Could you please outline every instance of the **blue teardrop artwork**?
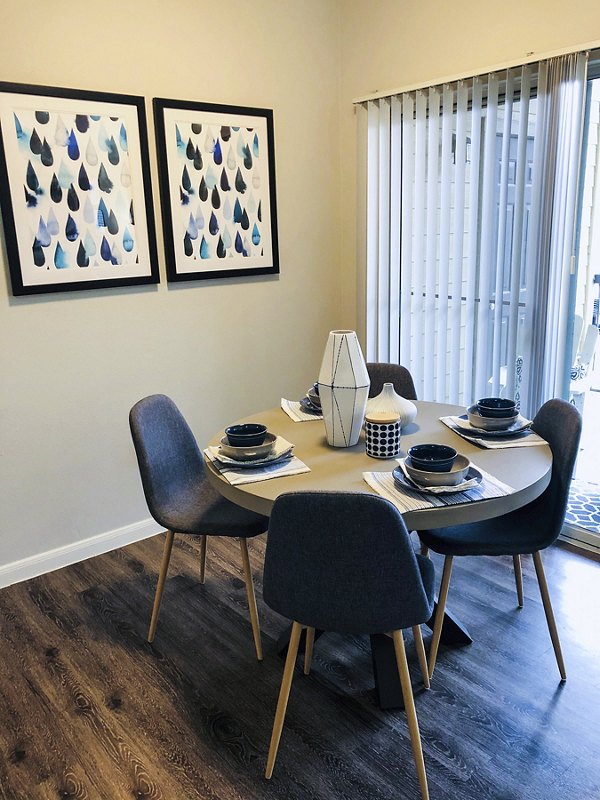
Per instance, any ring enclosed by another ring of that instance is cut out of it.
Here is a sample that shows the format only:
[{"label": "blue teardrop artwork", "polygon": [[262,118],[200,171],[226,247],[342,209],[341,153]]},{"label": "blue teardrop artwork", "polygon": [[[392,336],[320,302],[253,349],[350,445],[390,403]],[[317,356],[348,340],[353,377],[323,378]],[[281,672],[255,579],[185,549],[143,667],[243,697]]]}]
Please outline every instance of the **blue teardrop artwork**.
[{"label": "blue teardrop artwork", "polygon": [[110,163],[114,166],[118,164],[120,160],[120,156],[117,145],[115,139],[111,136],[107,143],[108,155],[108,159]]},{"label": "blue teardrop artwork", "polygon": [[49,210],[48,215],[46,222],[46,226],[48,233],[52,236],[56,236],[59,232],[59,225],[58,220],[51,206]]},{"label": "blue teardrop artwork", "polygon": [[80,159],[80,153],[76,135],[73,129],[71,129],[68,139],[67,144],[67,151],[68,155],[71,160],[76,161]]},{"label": "blue teardrop artwork", "polygon": [[231,204],[228,197],[226,195],[223,207],[223,215],[224,219],[228,220],[232,220],[232,211]]},{"label": "blue teardrop artwork", "polygon": [[198,231],[203,230],[205,225],[205,218],[199,205],[195,217],[195,223],[197,227]]},{"label": "blue teardrop artwork", "polygon": [[78,266],[84,268],[89,266],[89,258],[87,254],[84,246],[82,242],[80,242],[78,248],[77,252],[76,261]]},{"label": "blue teardrop artwork", "polygon": [[26,186],[23,186],[25,197],[25,203],[28,208],[34,208],[37,206],[38,202],[36,195],[29,192]]},{"label": "blue teardrop artwork", "polygon": [[202,124],[200,123],[192,123],[191,125],[191,129],[193,133],[197,135],[201,133],[202,129]]},{"label": "blue teardrop artwork", "polygon": [[51,179],[50,194],[51,198],[55,203],[59,204],[62,200],[63,192],[57,177],[55,173]]},{"label": "blue teardrop artwork", "polygon": [[231,186],[230,186],[226,170],[223,168],[221,173],[220,186],[222,191],[226,192],[231,190]]},{"label": "blue teardrop artwork", "polygon": [[263,201],[259,202],[257,216],[259,221],[262,221],[262,202]]},{"label": "blue teardrop artwork", "polygon": [[261,240],[261,238],[259,230],[256,224],[254,224],[252,231],[252,242],[255,246],[259,244]]},{"label": "blue teardrop artwork", "polygon": [[97,251],[96,242],[94,238],[89,231],[87,231],[83,241],[86,252],[90,258],[96,255]]},{"label": "blue teardrop artwork", "polygon": [[181,151],[185,149],[184,145],[178,125],[175,125],[175,127],[176,147],[178,151]]},{"label": "blue teardrop artwork", "polygon": [[79,171],[78,180],[78,185],[82,191],[90,191],[91,187],[88,176],[83,163],[82,163]]},{"label": "blue teardrop artwork", "polygon": [[35,118],[38,123],[44,125],[48,123],[50,118],[49,112],[45,111],[35,111]]},{"label": "blue teardrop artwork", "polygon": [[210,258],[210,249],[208,243],[203,235],[200,245],[199,253],[201,259],[206,259]]},{"label": "blue teardrop artwork", "polygon": [[69,213],[67,220],[65,228],[65,233],[67,240],[72,242],[76,240],[79,236],[79,231],[77,227],[76,223],[72,216]]},{"label": "blue teardrop artwork", "polygon": [[223,160],[220,142],[217,137],[213,151],[213,160],[216,165],[221,165]]},{"label": "blue teardrop artwork", "polygon": [[211,165],[209,165],[206,171],[205,177],[205,181],[207,186],[210,191],[217,185],[218,179]]},{"label": "blue teardrop artwork", "polygon": [[191,257],[193,254],[193,248],[192,239],[186,230],[183,241],[184,249],[184,253],[187,257]]},{"label": "blue teardrop artwork", "polygon": [[213,211],[210,216],[209,225],[209,231],[211,235],[216,235],[219,231],[219,226],[217,218]]},{"label": "blue teardrop artwork", "polygon": [[42,141],[39,136],[35,128],[34,128],[31,135],[29,143],[30,148],[31,152],[35,155],[40,155],[42,148]]},{"label": "blue teardrop artwork", "polygon": [[186,155],[189,160],[193,160],[194,159],[195,149],[196,149],[194,144],[190,138],[188,141],[186,148]]},{"label": "blue teardrop artwork", "polygon": [[61,162],[58,173],[58,180],[63,190],[68,190],[73,181],[74,177],[73,175],[63,161],[61,159]]},{"label": "blue teardrop artwork", "polygon": [[113,182],[111,181],[105,168],[103,163],[101,163],[98,175],[98,186],[100,190],[107,193],[111,192],[114,186]]},{"label": "blue teardrop artwork", "polygon": [[54,158],[52,153],[52,149],[46,139],[44,138],[41,151],[40,156],[41,161],[44,166],[48,167],[52,166],[54,162]]},{"label": "blue teardrop artwork", "polygon": [[57,269],[64,269],[69,268],[69,264],[66,252],[64,250],[59,242],[57,242],[54,255],[54,264]]},{"label": "blue teardrop artwork", "polygon": [[37,175],[33,166],[29,160],[26,171],[26,183],[29,189],[33,192],[37,194],[42,194],[43,190],[41,189]]},{"label": "blue teardrop artwork", "polygon": [[253,165],[253,161],[250,149],[246,144],[243,149],[243,164],[246,169],[251,170]]},{"label": "blue teardrop artwork", "polygon": [[220,258],[225,258],[226,254],[226,252],[221,235],[218,240],[217,247],[217,257]]},{"label": "blue teardrop artwork", "polygon": [[247,188],[247,185],[244,180],[239,166],[236,173],[235,182],[235,188],[240,194],[244,194]]},{"label": "blue teardrop artwork", "polygon": [[73,185],[71,184],[68,190],[67,195],[67,204],[69,208],[72,212],[78,211],[80,207],[80,203],[78,195]]},{"label": "blue teardrop artwork", "polygon": [[258,135],[259,134],[255,133],[253,139],[253,149],[254,157],[257,158],[259,157],[259,142]]},{"label": "blue teardrop artwork", "polygon": [[50,245],[51,241],[51,237],[44,219],[40,216],[36,237],[37,240],[42,247],[46,247]]},{"label": "blue teardrop artwork", "polygon": [[125,251],[129,253],[133,251],[134,245],[134,240],[130,231],[126,225],[123,237],[123,247]]},{"label": "blue teardrop artwork", "polygon": [[219,209],[221,205],[221,201],[219,193],[217,186],[215,186],[212,191],[211,196],[211,202],[212,206],[215,210]]},{"label": "blue teardrop artwork", "polygon": [[23,147],[28,147],[28,138],[26,133],[24,132],[20,121],[16,114],[13,113],[14,120],[17,140],[19,144]]},{"label": "blue teardrop artwork", "polygon": [[233,215],[233,219],[234,223],[241,223],[243,215],[243,210],[238,198],[236,200],[234,206]]},{"label": "blue teardrop artwork", "polygon": [[199,232],[196,221],[193,215],[190,213],[189,219],[186,231],[190,238],[190,239],[195,240],[198,236]]},{"label": "blue teardrop artwork", "polygon": [[238,231],[238,233],[236,233],[235,242],[235,251],[241,254],[243,251],[243,244],[241,236]]},{"label": "blue teardrop artwork", "polygon": [[230,126],[221,126],[220,133],[222,140],[226,142],[231,138],[231,130]]},{"label": "blue teardrop artwork", "polygon": [[191,182],[187,168],[184,164],[182,175],[182,185],[184,190],[189,193],[193,193],[192,186],[192,182]]},{"label": "blue teardrop artwork", "polygon": [[78,114],[75,117],[75,123],[76,127],[79,132],[84,133],[88,130],[89,126],[89,120],[88,115]]},{"label": "blue teardrop artwork", "polygon": [[248,230],[250,225],[249,218],[247,213],[245,209],[244,209],[240,223],[243,230]]},{"label": "blue teardrop artwork", "polygon": [[119,225],[116,217],[112,209],[109,214],[108,222],[107,227],[110,234],[115,235],[119,232]]},{"label": "blue teardrop artwork", "polygon": [[208,197],[208,188],[204,179],[204,177],[202,177],[199,188],[199,197],[202,202],[206,201]]},{"label": "blue teardrop artwork", "polygon": [[122,123],[120,127],[119,134],[119,145],[121,149],[124,153],[128,153],[128,143],[127,132],[124,124]]},{"label": "blue teardrop artwork", "polygon": [[109,214],[106,206],[103,199],[101,199],[98,206],[97,217],[97,223],[98,227],[107,227]]},{"label": "blue teardrop artwork", "polygon": [[223,232],[222,238],[223,240],[223,244],[226,249],[229,249],[233,243],[230,231],[228,226],[226,226]]},{"label": "blue teardrop artwork", "polygon": [[182,187],[180,187],[180,201],[182,205],[186,205],[189,204],[190,200],[189,195],[185,192],[184,191]]},{"label": "blue teardrop artwork", "polygon": [[103,236],[100,247],[100,255],[104,261],[110,262],[112,257],[110,246],[105,236]]},{"label": "blue teardrop artwork", "polygon": [[40,267],[45,264],[45,255],[43,251],[42,247],[37,238],[34,238],[33,248],[32,249],[33,259],[35,266]]},{"label": "blue teardrop artwork", "polygon": [[200,150],[197,146],[194,153],[193,164],[194,168],[198,171],[203,168],[203,159]]}]

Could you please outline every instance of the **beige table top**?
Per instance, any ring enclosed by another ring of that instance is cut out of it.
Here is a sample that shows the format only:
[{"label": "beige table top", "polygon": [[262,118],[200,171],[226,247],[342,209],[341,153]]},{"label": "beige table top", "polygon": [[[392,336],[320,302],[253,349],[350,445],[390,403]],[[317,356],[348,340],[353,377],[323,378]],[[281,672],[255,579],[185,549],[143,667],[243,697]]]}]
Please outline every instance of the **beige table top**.
[{"label": "beige table top", "polygon": [[[483,520],[507,513],[530,502],[542,493],[547,486],[551,475],[552,456],[549,446],[535,446],[494,450],[477,447],[451,431],[438,419],[442,416],[463,414],[465,408],[417,400],[418,414],[415,422],[403,429],[401,443],[403,456],[413,444],[429,442],[450,444],[480,467],[515,489],[511,495],[469,503],[408,512],[403,515],[408,528],[415,530]],[[244,418],[241,422],[259,422],[267,425],[268,430],[283,437],[295,445],[294,454],[310,468],[310,472],[233,487],[207,462],[208,478],[221,494],[237,504],[268,516],[275,500],[280,494],[293,491],[337,490],[373,493],[361,474],[368,471],[390,471],[397,465],[395,460],[374,459],[366,455],[363,434],[356,446],[349,448],[334,448],[327,444],[323,420],[318,419],[296,423],[279,407]],[[220,430],[211,441],[210,445],[217,445],[224,432]]]}]

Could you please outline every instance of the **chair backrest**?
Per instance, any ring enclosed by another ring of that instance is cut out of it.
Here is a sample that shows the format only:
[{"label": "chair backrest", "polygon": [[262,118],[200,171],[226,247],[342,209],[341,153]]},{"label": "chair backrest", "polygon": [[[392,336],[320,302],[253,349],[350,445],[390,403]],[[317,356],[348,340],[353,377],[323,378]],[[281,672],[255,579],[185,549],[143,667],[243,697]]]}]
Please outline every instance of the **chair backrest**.
[{"label": "chair backrest", "polygon": [[582,424],[581,415],[573,405],[561,399],[552,399],[543,404],[533,420],[532,429],[548,442],[552,452],[553,460],[550,484],[539,498],[530,505],[535,512],[535,526],[543,538],[538,549],[542,549],[550,545],[560,534],[568,502],[569,490],[579,446]]},{"label": "chair backrest", "polygon": [[399,395],[410,400],[417,400],[418,398],[412,377],[408,369],[400,365],[391,363],[379,362],[368,362],[367,366],[370,382],[369,397],[373,397],[381,393],[384,383],[393,383],[395,392]]},{"label": "chair backrest", "polygon": [[[291,619],[316,628],[351,633],[370,633],[385,632],[419,624],[428,620],[433,610],[421,574],[433,585],[433,563],[414,553],[406,527],[398,510],[388,501],[376,495],[345,492],[297,492],[279,496],[273,507],[268,532],[263,581],[263,596],[266,603],[277,612]],[[417,558],[424,561],[420,570]]]},{"label": "chair backrest", "polygon": [[150,512],[156,521],[168,528],[167,516],[178,495],[204,480],[204,462],[195,438],[183,416],[173,401],[165,395],[156,394],[142,399],[133,406],[129,415],[130,428],[137,457],[144,492]]}]

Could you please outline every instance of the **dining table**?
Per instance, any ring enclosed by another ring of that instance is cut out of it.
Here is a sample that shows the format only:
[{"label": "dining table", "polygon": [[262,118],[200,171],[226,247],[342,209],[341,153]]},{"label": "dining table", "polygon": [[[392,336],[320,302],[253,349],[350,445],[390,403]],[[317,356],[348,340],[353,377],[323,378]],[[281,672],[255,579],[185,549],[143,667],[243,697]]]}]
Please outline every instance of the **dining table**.
[{"label": "dining table", "polygon": [[[298,491],[337,491],[379,493],[397,504],[409,532],[485,520],[503,515],[531,502],[541,494],[549,484],[552,470],[552,455],[548,444],[520,437],[474,442],[460,435],[448,422],[465,416],[464,406],[416,400],[417,415],[414,421],[402,429],[399,457],[390,459],[380,459],[367,456],[363,432],[355,446],[335,447],[328,445],[323,417],[303,415],[303,421],[296,421],[285,410],[283,404],[240,419],[236,423],[263,423],[270,432],[293,445],[294,462],[300,465],[295,472],[278,478],[257,470],[255,481],[248,470],[239,470],[240,482],[215,458],[224,430],[215,433],[205,451],[208,480],[224,497],[245,508],[268,516],[277,497],[284,493]],[[484,478],[484,484],[492,491],[464,493],[456,497],[404,492],[390,478],[393,470],[411,446],[423,443],[448,444],[465,456]],[[375,681],[380,707],[385,708],[401,707],[402,700],[391,638],[378,634],[371,637]],[[447,610],[442,641],[447,644],[466,644],[472,640],[464,624]],[[520,446],[531,443],[539,446]]]}]

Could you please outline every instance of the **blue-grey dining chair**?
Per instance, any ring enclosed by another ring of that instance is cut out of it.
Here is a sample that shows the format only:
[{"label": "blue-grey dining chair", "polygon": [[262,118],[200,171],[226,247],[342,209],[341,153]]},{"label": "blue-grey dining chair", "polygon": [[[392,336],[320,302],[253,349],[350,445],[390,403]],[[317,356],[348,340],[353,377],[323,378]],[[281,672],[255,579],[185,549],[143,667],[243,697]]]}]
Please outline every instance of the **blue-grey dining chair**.
[{"label": "blue-grey dining chair", "polygon": [[412,376],[407,368],[398,364],[382,362],[368,362],[366,366],[369,375],[370,381],[369,397],[374,397],[381,393],[384,383],[393,383],[395,392],[406,399],[413,400],[418,399]]},{"label": "blue-grey dining chair", "polygon": [[398,510],[385,498],[364,493],[336,492],[296,492],[280,496],[274,503],[269,525],[263,579],[263,598],[272,609],[293,621],[292,629],[267,760],[266,777],[271,778],[280,740],[302,630],[307,629],[304,672],[309,674],[315,629],[353,634],[392,633],[414,759],[423,799],[429,798],[419,729],[402,634],[402,628],[412,627],[424,682],[428,687],[427,666],[420,626],[432,615],[434,574],[432,561],[414,552],[405,524]]},{"label": "blue-grey dining chair", "polygon": [[206,478],[204,460],[192,431],[174,402],[168,396],[157,394],[146,397],[135,404],[129,414],[130,427],[147,505],[152,516],[167,531],[147,641],[153,641],[175,533],[200,537],[201,549],[200,582],[204,584],[207,542],[208,535],[239,537],[248,604],[257,658],[262,661],[261,636],[246,539],[265,532],[268,526],[268,518],[242,508],[228,501],[213,488]]},{"label": "blue-grey dining chair", "polygon": [[429,673],[431,677],[435,668],[454,556],[480,555],[513,556],[519,606],[523,606],[523,594],[520,555],[532,554],[549,631],[562,681],[566,680],[566,672],[540,552],[555,541],[560,533],[566,512],[570,484],[578,450],[582,424],[579,412],[567,401],[552,398],[542,406],[533,420],[532,427],[550,446],[553,458],[550,483],[542,495],[528,505],[502,516],[480,522],[418,532],[423,546],[445,556],[429,656]]}]

